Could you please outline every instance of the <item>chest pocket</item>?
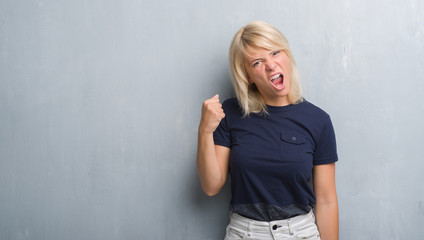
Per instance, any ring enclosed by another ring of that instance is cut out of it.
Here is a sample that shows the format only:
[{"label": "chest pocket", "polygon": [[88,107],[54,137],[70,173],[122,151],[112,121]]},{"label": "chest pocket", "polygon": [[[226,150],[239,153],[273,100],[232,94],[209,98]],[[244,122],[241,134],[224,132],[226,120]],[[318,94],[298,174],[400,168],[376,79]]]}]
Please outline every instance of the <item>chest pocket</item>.
[{"label": "chest pocket", "polygon": [[305,159],[306,151],[306,140],[304,136],[298,133],[294,132],[288,132],[284,131],[282,132],[281,133],[281,139],[280,148],[281,156],[282,160],[287,161],[301,161]]}]

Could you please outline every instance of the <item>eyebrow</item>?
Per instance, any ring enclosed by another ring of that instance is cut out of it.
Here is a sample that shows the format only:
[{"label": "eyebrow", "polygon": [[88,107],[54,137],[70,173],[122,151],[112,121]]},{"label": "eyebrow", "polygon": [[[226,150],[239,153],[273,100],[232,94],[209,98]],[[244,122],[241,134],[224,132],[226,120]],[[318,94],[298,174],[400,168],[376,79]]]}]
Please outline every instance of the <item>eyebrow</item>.
[{"label": "eyebrow", "polygon": [[[251,63],[255,62],[255,61],[263,59],[263,57],[261,57],[251,60]],[[278,50],[271,50],[273,51],[269,51],[268,54],[270,54],[274,52],[275,51],[280,51]]]},{"label": "eyebrow", "polygon": [[252,59],[251,63],[255,62],[255,61],[263,59],[264,58],[257,58],[253,60]]}]

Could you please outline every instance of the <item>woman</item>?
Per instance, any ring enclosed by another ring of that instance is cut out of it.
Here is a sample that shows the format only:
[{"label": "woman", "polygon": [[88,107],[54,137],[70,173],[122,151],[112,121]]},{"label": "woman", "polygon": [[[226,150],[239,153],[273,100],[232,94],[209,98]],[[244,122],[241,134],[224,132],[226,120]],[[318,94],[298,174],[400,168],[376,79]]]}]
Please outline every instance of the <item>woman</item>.
[{"label": "woman", "polygon": [[226,239],[320,239],[327,240],[338,239],[338,204],[335,186],[335,163],[337,159],[335,136],[329,115],[303,98],[301,93],[296,64],[286,39],[278,30],[266,23],[254,20],[238,31],[232,41],[229,53],[229,62],[234,87],[238,98],[228,99],[221,105],[218,95],[204,101],[198,136],[197,166],[202,188],[207,195],[212,196],[218,193],[225,183],[230,172],[232,198],[230,203],[231,219],[226,231]]}]

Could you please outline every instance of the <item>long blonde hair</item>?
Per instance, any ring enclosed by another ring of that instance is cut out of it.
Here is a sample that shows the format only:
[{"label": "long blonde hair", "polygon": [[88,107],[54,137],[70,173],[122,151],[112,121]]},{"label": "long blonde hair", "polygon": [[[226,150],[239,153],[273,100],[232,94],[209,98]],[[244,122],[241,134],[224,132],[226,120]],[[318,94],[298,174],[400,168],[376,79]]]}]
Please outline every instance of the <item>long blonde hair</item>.
[{"label": "long blonde hair", "polygon": [[303,101],[301,88],[299,80],[299,76],[295,60],[290,50],[288,41],[280,31],[267,23],[260,21],[252,21],[238,31],[235,35],[231,43],[229,51],[229,64],[233,84],[239,103],[243,111],[243,115],[246,117],[251,113],[267,113],[266,105],[256,86],[256,85],[249,83],[247,74],[244,63],[247,56],[256,49],[261,48],[266,49],[271,51],[276,50],[281,50],[285,52],[290,59],[292,71],[291,72],[291,82],[288,97],[290,104],[296,104]]}]

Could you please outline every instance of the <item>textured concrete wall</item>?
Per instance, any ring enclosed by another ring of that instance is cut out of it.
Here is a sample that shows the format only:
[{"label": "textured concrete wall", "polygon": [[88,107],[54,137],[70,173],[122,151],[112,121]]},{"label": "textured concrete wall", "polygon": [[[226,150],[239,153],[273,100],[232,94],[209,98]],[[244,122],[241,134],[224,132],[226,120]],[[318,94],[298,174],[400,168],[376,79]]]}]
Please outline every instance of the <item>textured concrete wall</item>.
[{"label": "textured concrete wall", "polygon": [[91,239],[222,239],[228,219],[227,207],[230,196],[228,184],[218,196],[209,199],[201,191],[195,167],[196,138],[201,102],[217,93],[223,98],[233,96],[227,68],[227,52],[231,38],[239,28],[254,19],[264,20],[278,27],[289,39],[299,67],[305,97],[328,112],[332,117],[337,136],[340,160],[337,164],[337,182],[340,210],[340,239],[424,239],[424,189],[422,185],[424,164],[422,155],[424,128],[422,124],[424,113],[424,4],[422,0],[272,1],[188,1],[140,1],[136,0],[76,1],[25,1],[2,0],[0,4],[0,240],[29,239]]}]

